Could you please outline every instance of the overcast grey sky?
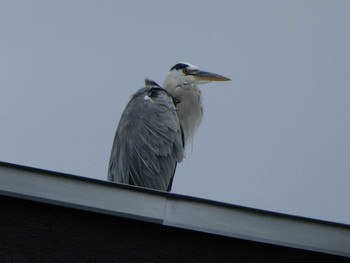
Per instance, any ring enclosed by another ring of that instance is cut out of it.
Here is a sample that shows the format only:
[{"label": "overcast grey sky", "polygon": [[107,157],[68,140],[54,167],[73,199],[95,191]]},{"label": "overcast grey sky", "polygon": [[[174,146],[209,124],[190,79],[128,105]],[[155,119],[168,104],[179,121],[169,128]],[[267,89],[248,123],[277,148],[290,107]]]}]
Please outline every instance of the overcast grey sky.
[{"label": "overcast grey sky", "polygon": [[105,180],[110,151],[119,118],[131,94],[142,87],[144,78],[149,77],[161,83],[170,67],[180,61],[187,61],[203,69],[230,77],[233,81],[226,83],[213,83],[202,86],[204,101],[204,119],[195,139],[193,150],[187,151],[186,158],[178,167],[173,186],[173,192],[246,206],[350,224],[350,16],[350,1],[116,1],[85,1],[0,1],[0,120],[0,160],[25,165]]}]

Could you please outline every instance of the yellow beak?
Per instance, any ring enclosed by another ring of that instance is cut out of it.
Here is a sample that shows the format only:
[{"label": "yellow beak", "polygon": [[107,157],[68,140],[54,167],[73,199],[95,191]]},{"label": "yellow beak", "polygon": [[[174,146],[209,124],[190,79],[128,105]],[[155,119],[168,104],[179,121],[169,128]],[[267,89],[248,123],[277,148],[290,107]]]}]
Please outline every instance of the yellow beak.
[{"label": "yellow beak", "polygon": [[197,71],[192,72],[192,74],[197,80],[202,81],[229,81],[232,80],[228,78],[221,75],[204,71],[200,70],[195,70]]}]

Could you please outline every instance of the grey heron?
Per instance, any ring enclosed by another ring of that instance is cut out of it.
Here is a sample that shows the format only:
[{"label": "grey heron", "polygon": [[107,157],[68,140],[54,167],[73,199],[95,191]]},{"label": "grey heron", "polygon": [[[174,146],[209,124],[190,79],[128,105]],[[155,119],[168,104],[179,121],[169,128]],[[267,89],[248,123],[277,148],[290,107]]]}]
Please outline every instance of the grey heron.
[{"label": "grey heron", "polygon": [[112,181],[165,191],[170,191],[177,163],[183,160],[185,147],[192,144],[194,135],[202,119],[203,113],[201,92],[197,85],[217,81],[229,81],[230,79],[220,75],[200,70],[195,66],[189,63],[179,63],[171,68],[164,81],[163,88],[153,81],[146,79],[144,88],[139,89],[130,99],[120,119],[115,136],[111,152],[108,173],[108,180]]}]

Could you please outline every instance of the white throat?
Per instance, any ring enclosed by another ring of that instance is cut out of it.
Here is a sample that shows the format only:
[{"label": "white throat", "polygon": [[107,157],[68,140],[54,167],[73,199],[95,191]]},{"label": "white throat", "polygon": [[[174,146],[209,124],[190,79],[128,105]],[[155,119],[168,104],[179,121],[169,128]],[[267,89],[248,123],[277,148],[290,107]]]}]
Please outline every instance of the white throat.
[{"label": "white throat", "polygon": [[191,79],[187,80],[180,75],[175,73],[170,72],[166,78],[164,82],[163,86],[169,93],[172,97],[179,101],[177,112],[180,124],[182,128],[184,135],[185,142],[185,146],[189,145],[193,146],[193,141],[194,135],[201,122],[203,116],[202,101],[201,92],[199,89]]}]

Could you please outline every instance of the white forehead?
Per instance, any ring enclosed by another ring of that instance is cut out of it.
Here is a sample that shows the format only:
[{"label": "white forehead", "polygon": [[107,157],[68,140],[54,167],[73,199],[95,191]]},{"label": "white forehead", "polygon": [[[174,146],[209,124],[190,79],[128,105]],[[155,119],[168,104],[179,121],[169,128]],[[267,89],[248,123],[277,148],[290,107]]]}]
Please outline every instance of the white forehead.
[{"label": "white forehead", "polygon": [[186,64],[187,65],[189,69],[195,69],[193,70],[198,69],[198,67],[190,63],[186,62],[179,62],[182,64]]}]

